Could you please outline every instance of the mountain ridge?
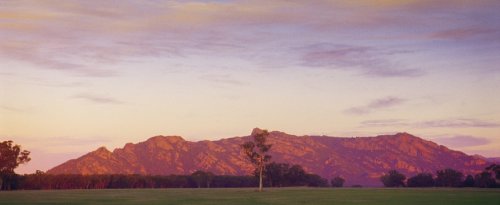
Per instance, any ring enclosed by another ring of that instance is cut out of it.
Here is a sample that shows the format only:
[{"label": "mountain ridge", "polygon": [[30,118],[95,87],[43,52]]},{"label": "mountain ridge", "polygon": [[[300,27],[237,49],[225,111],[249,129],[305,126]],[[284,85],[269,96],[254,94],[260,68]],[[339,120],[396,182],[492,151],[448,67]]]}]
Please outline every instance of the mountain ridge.
[{"label": "mountain ridge", "polygon": [[[271,131],[267,142],[273,144],[270,153],[273,157],[272,161],[302,165],[307,172],[318,174],[329,179],[338,176],[345,177],[347,185],[358,184],[370,186],[380,186],[379,177],[390,169],[396,169],[409,176],[421,172],[434,172],[439,169],[450,168],[459,170],[467,174],[480,172],[489,162],[477,156],[470,156],[462,152],[453,150],[433,142],[405,133],[399,133],[392,135],[382,135],[371,137],[355,137],[305,136],[297,136],[277,131]],[[246,160],[240,145],[249,140],[251,135],[245,136],[226,138],[211,141],[205,140],[193,142],[184,140],[181,136],[164,136],[158,135],[136,144],[128,143],[122,148],[117,148],[110,152],[106,147],[101,147],[78,158],[70,160],[47,171],[50,174],[144,174],[155,175],[178,174],[190,174],[197,170],[203,170],[210,171],[216,174],[242,175],[250,174],[254,167]],[[251,131],[254,134],[263,130],[257,128]]]}]

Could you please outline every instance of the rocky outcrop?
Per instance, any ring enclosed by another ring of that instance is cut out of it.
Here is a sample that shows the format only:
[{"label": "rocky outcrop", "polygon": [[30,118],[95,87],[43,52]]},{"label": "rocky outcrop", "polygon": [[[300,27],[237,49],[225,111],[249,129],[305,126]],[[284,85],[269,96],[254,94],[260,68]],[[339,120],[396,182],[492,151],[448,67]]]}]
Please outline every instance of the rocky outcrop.
[{"label": "rocky outcrop", "polygon": [[[345,177],[347,185],[354,184],[373,186],[380,186],[379,177],[390,169],[395,169],[409,176],[422,172],[429,172],[434,173],[437,169],[452,168],[467,173],[475,173],[481,171],[489,162],[477,156],[470,156],[458,151],[451,150],[445,147],[406,133],[373,137],[363,137],[345,138],[322,136],[296,136],[276,131],[272,131],[268,140],[273,146],[270,152],[274,161],[302,165],[306,171],[318,174],[328,179],[338,176]],[[77,159],[70,160],[49,170],[48,174],[112,174],[110,173],[161,175],[174,174],[190,174],[197,170],[211,171],[216,174],[239,175],[244,175],[252,173],[253,167],[244,157],[240,145],[249,140],[249,136],[230,138],[212,141],[189,142],[178,136],[156,136],[138,144],[127,143],[124,147],[110,151],[102,147]],[[252,133],[259,132],[257,128]]]}]

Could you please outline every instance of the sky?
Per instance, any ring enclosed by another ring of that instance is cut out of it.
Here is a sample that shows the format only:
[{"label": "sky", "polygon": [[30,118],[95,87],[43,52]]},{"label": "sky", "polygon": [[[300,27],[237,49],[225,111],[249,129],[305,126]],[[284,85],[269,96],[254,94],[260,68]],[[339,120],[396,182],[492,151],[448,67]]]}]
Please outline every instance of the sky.
[{"label": "sky", "polygon": [[190,141],[209,140],[248,135],[256,127],[299,135],[323,135],[343,137],[368,136],[406,132],[467,153],[493,157],[500,157],[500,2],[496,0],[487,1],[435,0],[380,0],[376,1],[328,0],[309,1],[281,0],[225,1],[97,0],[6,0],[0,2],[0,141],[11,140],[32,152],[32,161],[17,168],[17,173],[31,173],[37,170],[45,170],[102,146],[112,150],[130,142],[136,143],[157,135],[179,135]]}]

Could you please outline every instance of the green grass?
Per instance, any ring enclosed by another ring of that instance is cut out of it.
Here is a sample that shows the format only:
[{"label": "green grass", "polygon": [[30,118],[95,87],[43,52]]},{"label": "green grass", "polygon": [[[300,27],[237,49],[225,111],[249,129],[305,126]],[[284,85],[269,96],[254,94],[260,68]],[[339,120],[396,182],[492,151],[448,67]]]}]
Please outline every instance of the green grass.
[{"label": "green grass", "polygon": [[20,191],[0,192],[0,204],[7,204],[11,205],[22,204],[101,204],[118,205],[139,204],[143,205],[150,204],[215,204],[219,205],[230,204],[281,204],[285,205],[294,204],[312,204],[316,205],[327,204],[382,204],[386,205],[395,204],[424,204],[428,205],[437,204],[442,205],[449,204],[458,205],[463,204],[500,205],[500,189],[440,189],[436,188],[424,189],[388,189],[366,188],[361,189],[347,188],[338,189],[326,188],[290,188],[268,189],[261,193],[257,192],[252,188],[235,188],[233,189],[134,189],[112,190],[55,190],[33,191]]}]

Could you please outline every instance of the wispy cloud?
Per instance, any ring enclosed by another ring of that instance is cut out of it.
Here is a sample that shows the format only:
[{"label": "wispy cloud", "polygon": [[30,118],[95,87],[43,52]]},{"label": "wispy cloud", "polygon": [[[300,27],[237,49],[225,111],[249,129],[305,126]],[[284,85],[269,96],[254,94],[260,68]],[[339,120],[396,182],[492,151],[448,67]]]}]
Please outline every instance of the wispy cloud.
[{"label": "wispy cloud", "polygon": [[29,79],[33,82],[29,82],[32,84],[49,87],[66,87],[64,88],[73,87],[83,87],[88,85],[88,83],[80,82],[51,82],[44,79],[40,79],[32,78],[34,79]]},{"label": "wispy cloud", "polygon": [[471,136],[465,135],[457,135],[459,136],[445,137],[438,137],[433,139],[433,141],[435,141],[441,144],[442,144],[453,147],[464,147],[477,146],[486,145],[490,143],[491,142],[489,139],[482,137]]},{"label": "wispy cloud", "polygon": [[481,120],[477,119],[467,118],[455,118],[451,119],[447,119],[433,120],[412,122],[408,120],[400,119],[376,120],[370,120],[361,122],[360,125],[364,127],[403,127],[426,128],[469,128],[473,127],[480,128],[493,128],[500,127],[500,123]]},{"label": "wispy cloud", "polygon": [[95,103],[102,104],[121,104],[125,103],[121,101],[113,98],[112,97],[95,95],[96,94],[84,93],[80,93],[82,94],[78,94],[71,97],[75,99],[80,99]]},{"label": "wispy cloud", "polygon": [[463,118],[459,118],[455,119],[448,119],[438,120],[426,121],[420,122],[415,125],[417,127],[422,127],[426,128],[433,127],[450,127],[454,128],[471,127],[483,127],[487,128],[492,127],[500,127],[500,123],[490,122],[485,121],[477,119]]},{"label": "wispy cloud", "polygon": [[[335,1],[320,0],[313,4],[301,1],[163,1],[124,1],[120,3],[90,0],[85,2],[70,0],[63,2],[50,0],[44,1],[28,0],[24,1],[11,1],[0,5],[0,19],[7,20],[0,24],[0,57],[34,64],[39,68],[68,73],[74,75],[96,77],[108,77],[120,74],[120,70],[107,69],[101,66],[143,57],[182,57],[201,54],[205,56],[216,55],[234,58],[248,58],[254,62],[267,62],[271,68],[276,64],[268,57],[278,53],[284,53],[279,60],[283,64],[346,70],[368,77],[415,77],[425,75],[425,68],[395,60],[391,54],[399,52],[398,47],[407,46],[408,42],[395,42],[393,38],[388,43],[395,47],[381,46],[369,41],[380,36],[412,34],[416,39],[435,38],[445,38],[458,39],[476,35],[499,36],[490,29],[498,26],[497,19],[491,17],[491,12],[496,12],[498,5],[495,1],[485,1],[470,3],[451,1],[361,1],[354,2],[345,0]],[[299,41],[296,37],[302,35],[321,40],[322,42],[305,38]],[[466,26],[479,23],[486,25],[480,28],[470,28]],[[473,16],[465,22],[456,20],[464,16]],[[439,23],[428,23],[430,17],[435,17]],[[490,12],[476,12],[484,8],[491,8]],[[279,45],[268,49],[270,42]],[[450,29],[443,30],[442,25],[450,25]]]},{"label": "wispy cloud", "polygon": [[498,38],[500,35],[500,30],[488,28],[468,27],[470,28],[465,28],[449,29],[435,32],[430,34],[429,38],[448,40],[461,40],[475,37],[487,35],[492,34],[496,35]]},{"label": "wispy cloud", "polygon": [[[301,65],[312,67],[319,67],[331,69],[348,70],[353,70],[363,75],[377,77],[415,77],[423,75],[424,71],[420,69],[410,68],[406,68],[399,66],[387,59],[387,56],[394,55],[396,51],[390,51],[364,46],[339,45],[328,43],[323,43],[319,44],[314,44],[299,48],[297,50],[302,53]],[[406,51],[401,53],[406,53]]]},{"label": "wispy cloud", "polygon": [[0,76],[14,76],[15,74],[11,72],[0,72]]},{"label": "wispy cloud", "polygon": [[85,138],[67,137],[51,137],[44,140],[48,140],[46,144],[49,146],[55,146],[53,147],[60,146],[71,146],[84,145],[82,144],[89,145],[98,146],[111,142],[111,140],[106,138],[89,137]]},{"label": "wispy cloud", "polygon": [[79,76],[96,77],[109,77],[117,75],[117,71],[114,70],[93,68],[86,63],[68,60],[75,57],[70,54],[81,54],[81,51],[74,51],[68,48],[60,49],[61,48],[55,49],[41,47],[40,43],[17,41],[10,41],[8,42],[0,42],[0,53],[0,57],[4,56],[11,60],[16,60],[31,63],[39,68],[63,72],[73,75]]},{"label": "wispy cloud", "polygon": [[384,109],[400,105],[407,101],[408,100],[396,97],[391,96],[387,97],[374,100],[365,105],[348,108],[348,109],[344,110],[345,113],[352,114],[358,114],[356,115],[366,114],[370,113],[380,109]]},{"label": "wispy cloud", "polygon": [[226,85],[237,86],[247,85],[248,83],[235,79],[230,75],[226,74],[221,74],[223,75],[204,75],[200,77],[200,79],[210,81],[208,82],[213,82],[213,83]]},{"label": "wispy cloud", "polygon": [[25,110],[15,107],[4,105],[0,105],[0,107],[1,109],[6,111],[13,112],[21,113],[26,112]]},{"label": "wispy cloud", "polygon": [[[23,136],[17,136],[15,139],[21,143],[27,148],[31,146],[35,146],[39,147],[45,151],[50,152],[59,152],[62,150],[59,148],[64,148],[65,150],[79,151],[89,151],[84,148],[92,148],[108,144],[113,141],[110,138],[93,136],[95,137],[77,137],[61,136],[57,137]],[[4,136],[0,136],[0,138],[5,139],[9,139],[9,137]],[[77,150],[75,148],[75,147],[80,148]]]},{"label": "wispy cloud", "polygon": [[411,125],[405,120],[401,119],[387,119],[383,120],[369,120],[363,121],[359,124],[364,127],[398,127],[407,126]]}]

